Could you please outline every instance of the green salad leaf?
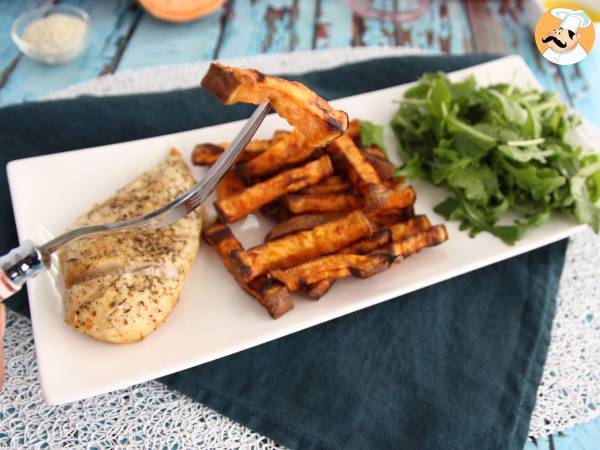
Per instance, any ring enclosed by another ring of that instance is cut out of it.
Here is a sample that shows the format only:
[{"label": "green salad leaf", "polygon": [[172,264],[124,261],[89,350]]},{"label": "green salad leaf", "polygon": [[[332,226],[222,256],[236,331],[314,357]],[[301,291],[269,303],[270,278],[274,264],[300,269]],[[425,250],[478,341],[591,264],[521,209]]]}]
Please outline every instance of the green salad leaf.
[{"label": "green salad leaf", "polygon": [[387,154],[384,141],[384,127],[365,120],[360,120],[360,134],[361,144],[365,147],[373,146],[377,146]]},{"label": "green salad leaf", "polygon": [[[581,223],[587,223],[600,234],[600,155],[571,146],[564,138],[578,123],[578,118],[568,114],[568,108],[560,102],[558,94],[520,88],[503,83],[479,88],[473,76],[454,84],[442,73],[428,73],[414,86],[407,90],[391,122],[403,164],[395,173],[411,178],[423,177],[449,189],[450,196],[436,207],[436,211],[448,219],[461,221],[461,228],[473,236],[483,231],[491,233],[511,245],[523,237],[527,230],[547,222],[552,210],[564,211]],[[379,136],[383,141],[383,133],[367,121],[364,134],[361,122],[361,138],[378,145],[372,136]]]}]

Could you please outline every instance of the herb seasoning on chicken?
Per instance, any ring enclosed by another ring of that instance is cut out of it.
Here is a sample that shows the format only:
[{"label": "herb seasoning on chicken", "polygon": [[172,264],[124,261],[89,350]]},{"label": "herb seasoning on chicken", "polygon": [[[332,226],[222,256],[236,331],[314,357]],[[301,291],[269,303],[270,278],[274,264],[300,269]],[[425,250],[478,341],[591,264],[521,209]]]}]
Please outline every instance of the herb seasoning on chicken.
[{"label": "herb seasoning on chicken", "polygon": [[[60,254],[61,267],[64,277],[66,289],[65,308],[65,322],[76,330],[103,341],[115,343],[128,343],[143,339],[165,320],[176,304],[185,279],[198,252],[201,227],[200,214],[193,213],[167,227],[156,230],[137,230],[87,237],[69,244]],[[173,150],[168,158],[155,168],[139,176],[107,200],[95,206],[75,222],[75,227],[120,221],[148,213],[167,203],[194,186],[194,181],[186,165],[177,151]]]}]

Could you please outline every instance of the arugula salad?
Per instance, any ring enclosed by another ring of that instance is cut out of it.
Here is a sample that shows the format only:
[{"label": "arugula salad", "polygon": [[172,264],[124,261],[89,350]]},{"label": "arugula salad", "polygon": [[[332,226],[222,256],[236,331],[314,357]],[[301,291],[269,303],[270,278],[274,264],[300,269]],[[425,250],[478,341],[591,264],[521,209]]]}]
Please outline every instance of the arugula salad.
[{"label": "arugula salad", "polygon": [[[560,102],[558,94],[518,88],[504,83],[480,88],[473,77],[454,84],[442,73],[424,74],[419,83],[406,92],[391,123],[404,165],[397,170],[397,175],[427,178],[435,184],[447,187],[451,195],[434,209],[448,219],[461,221],[461,230],[468,230],[472,237],[485,230],[512,245],[530,228],[543,224],[554,210],[567,212],[580,223],[587,223],[599,234],[600,226],[600,155],[571,146],[566,140],[567,133],[578,125],[578,119],[568,113],[568,108]],[[508,221],[507,213],[516,218]]]}]

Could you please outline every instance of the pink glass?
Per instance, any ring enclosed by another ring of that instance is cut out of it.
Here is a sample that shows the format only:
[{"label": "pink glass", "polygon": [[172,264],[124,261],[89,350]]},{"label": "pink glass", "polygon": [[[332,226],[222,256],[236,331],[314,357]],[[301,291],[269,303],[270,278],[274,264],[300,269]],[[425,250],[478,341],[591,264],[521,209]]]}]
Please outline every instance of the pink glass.
[{"label": "pink glass", "polygon": [[391,20],[397,22],[406,22],[415,20],[422,16],[429,8],[431,4],[430,0],[414,0],[407,6],[399,6],[398,10],[394,11],[373,7],[371,0],[346,0],[347,3],[357,15],[364,17],[375,18],[385,20]]}]

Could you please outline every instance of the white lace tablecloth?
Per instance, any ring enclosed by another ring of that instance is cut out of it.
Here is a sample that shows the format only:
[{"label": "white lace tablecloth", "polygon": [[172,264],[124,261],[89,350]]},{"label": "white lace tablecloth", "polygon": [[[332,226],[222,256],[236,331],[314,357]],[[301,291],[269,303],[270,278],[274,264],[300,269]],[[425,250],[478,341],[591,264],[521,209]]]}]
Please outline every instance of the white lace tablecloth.
[{"label": "white lace tablecloth", "polygon": [[[0,448],[49,448],[53,449],[106,448],[195,448],[228,449],[241,448],[280,449],[276,443],[156,382],[148,382],[115,392],[62,406],[47,406],[42,399],[29,320],[10,312],[5,345],[7,382],[0,396]],[[558,308],[552,332],[552,340],[530,427],[530,436],[543,437],[600,415],[600,269],[600,238],[588,230],[571,239],[558,297]],[[104,95],[167,90],[198,85],[198,76],[206,70],[207,62],[158,67],[135,71],[126,71],[71,87],[52,96],[60,98],[83,94]],[[387,48],[372,49],[355,48],[341,50],[247,57],[230,60],[232,64],[255,67],[268,72],[297,73],[375,57],[397,55],[417,52],[409,49]]]}]

